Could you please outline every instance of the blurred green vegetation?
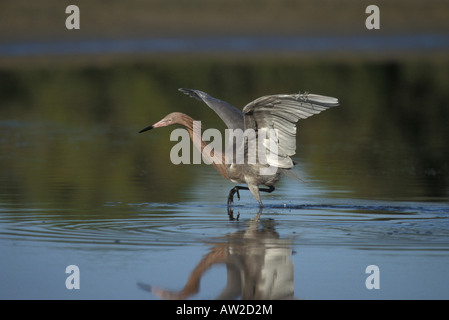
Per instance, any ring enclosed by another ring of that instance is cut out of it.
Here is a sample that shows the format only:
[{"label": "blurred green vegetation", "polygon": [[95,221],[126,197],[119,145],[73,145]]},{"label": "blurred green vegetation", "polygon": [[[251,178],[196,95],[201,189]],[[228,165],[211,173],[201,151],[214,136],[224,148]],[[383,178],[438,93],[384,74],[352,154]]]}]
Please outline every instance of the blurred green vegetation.
[{"label": "blurred green vegetation", "polygon": [[[398,62],[391,61],[347,62],[302,60],[257,59],[253,61],[190,59],[181,57],[136,63],[122,63],[101,67],[86,66],[82,67],[68,66],[0,70],[0,195],[5,199],[19,203],[29,201],[45,203],[59,203],[64,206],[96,206],[111,201],[126,202],[175,202],[180,200],[182,192],[191,184],[199,183],[197,166],[171,164],[169,157],[171,147],[176,143],[169,141],[170,129],[138,135],[138,130],[159,120],[172,111],[184,112],[202,121],[205,127],[225,128],[220,119],[208,107],[176,91],[180,87],[199,89],[242,108],[245,104],[262,95],[303,91],[339,97],[341,106],[298,124],[298,156],[310,179],[318,181],[329,190],[348,190],[355,196],[373,198],[447,200],[449,187],[449,107],[449,62],[417,60]],[[217,183],[226,183],[221,178],[217,173]],[[204,164],[204,170],[214,170]]]}]

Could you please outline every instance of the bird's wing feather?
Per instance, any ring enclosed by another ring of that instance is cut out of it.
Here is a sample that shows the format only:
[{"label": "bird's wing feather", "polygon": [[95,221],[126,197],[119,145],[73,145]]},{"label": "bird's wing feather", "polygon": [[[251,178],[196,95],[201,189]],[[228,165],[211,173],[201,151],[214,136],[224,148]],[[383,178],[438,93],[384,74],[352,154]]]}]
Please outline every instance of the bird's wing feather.
[{"label": "bird's wing feather", "polygon": [[[266,149],[268,164],[281,168],[291,168],[294,164],[290,157],[295,154],[296,148],[296,124],[299,119],[305,119],[315,114],[317,114],[331,107],[338,106],[338,99],[330,97],[313,94],[280,94],[260,97],[247,105],[243,108],[245,130],[249,129],[253,129],[260,133],[262,129],[265,136],[263,143]],[[274,128],[274,131],[269,130]],[[258,134],[259,138],[262,135]]]},{"label": "bird's wing feather", "polygon": [[229,129],[244,129],[244,124],[243,115],[242,111],[241,111],[230,104],[224,101],[215,98],[211,96],[204,92],[197,90],[181,88],[178,90],[189,96],[205,103],[213,110],[217,113],[220,118],[222,119]]}]

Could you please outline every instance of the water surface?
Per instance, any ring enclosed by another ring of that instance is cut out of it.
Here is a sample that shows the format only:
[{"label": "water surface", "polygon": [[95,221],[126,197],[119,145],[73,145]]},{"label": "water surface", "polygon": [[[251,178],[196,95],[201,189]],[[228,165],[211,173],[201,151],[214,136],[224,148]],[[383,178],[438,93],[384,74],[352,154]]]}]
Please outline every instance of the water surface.
[{"label": "water surface", "polygon": [[[448,65],[445,61],[377,62],[314,62],[288,61],[220,62],[197,59],[188,64],[181,58],[156,63],[122,64],[106,67],[60,67],[1,71],[0,144],[0,298],[43,299],[132,299],[188,298],[193,299],[235,298],[363,299],[447,299],[449,295],[447,271],[449,243],[449,138],[447,101]],[[169,112],[182,111],[202,120],[206,127],[224,127],[206,106],[177,92],[179,86],[201,89],[240,107],[258,96],[269,93],[308,91],[339,97],[342,105],[298,124],[297,171],[303,180],[283,179],[274,193],[262,195],[265,206],[258,222],[252,220],[259,212],[256,200],[243,191],[230,212],[226,209],[226,197],[233,184],[224,180],[208,165],[172,165],[169,156],[171,146],[169,127],[138,135],[140,129],[159,120]],[[67,290],[65,268],[76,264],[80,271],[80,289]],[[380,271],[380,289],[366,289],[368,265],[377,265]]]},{"label": "water surface", "polygon": [[[352,199],[343,200],[327,198],[311,189],[288,182],[280,188],[281,196],[264,198],[266,204],[259,222],[252,221],[258,210],[247,194],[231,213],[239,220],[231,220],[223,203],[225,191],[215,183],[206,183],[194,189],[189,202],[173,203],[121,203],[107,202],[101,207],[81,211],[68,208],[51,208],[35,203],[16,205],[2,203],[0,238],[4,258],[1,263],[2,273],[2,298],[81,298],[156,299],[162,292],[171,297],[200,299],[225,298],[236,298],[253,287],[259,288],[255,296],[244,294],[245,298],[366,299],[379,298],[408,299],[447,298],[449,281],[445,275],[448,261],[449,207],[446,203],[373,201]],[[66,290],[64,269],[73,263],[81,269],[80,290]],[[379,266],[381,274],[379,290],[369,290],[365,287],[366,267],[373,264]],[[199,277],[200,289],[184,295],[178,292],[186,285],[190,277]],[[227,273],[225,262],[230,270],[247,277],[241,284]],[[280,278],[273,288],[262,280]],[[222,293],[228,281],[235,292]],[[287,189],[294,189],[299,193],[294,197]],[[191,274],[199,265],[200,275]],[[217,201],[201,201],[204,196]],[[173,290],[170,295],[162,289]]]}]

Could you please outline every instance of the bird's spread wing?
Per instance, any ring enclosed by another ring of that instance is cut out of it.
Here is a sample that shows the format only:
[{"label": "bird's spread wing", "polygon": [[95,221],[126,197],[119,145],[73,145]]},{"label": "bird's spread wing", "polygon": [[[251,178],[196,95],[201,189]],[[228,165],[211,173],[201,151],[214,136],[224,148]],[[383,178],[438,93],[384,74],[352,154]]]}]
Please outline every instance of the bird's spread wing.
[{"label": "bird's spread wing", "polygon": [[258,134],[259,138],[263,132],[265,138],[263,142],[266,151],[267,161],[270,165],[281,168],[291,168],[294,164],[290,157],[295,154],[296,148],[296,124],[299,119],[305,119],[311,116],[334,106],[338,106],[338,99],[314,94],[280,94],[260,97],[247,105],[243,108],[245,130],[250,129],[254,129]]},{"label": "bird's spread wing", "polygon": [[241,111],[230,104],[224,101],[215,98],[211,96],[204,92],[197,90],[181,88],[178,90],[189,96],[205,103],[213,110],[217,113],[220,118],[222,119],[229,129],[244,129],[244,123],[242,111]]}]

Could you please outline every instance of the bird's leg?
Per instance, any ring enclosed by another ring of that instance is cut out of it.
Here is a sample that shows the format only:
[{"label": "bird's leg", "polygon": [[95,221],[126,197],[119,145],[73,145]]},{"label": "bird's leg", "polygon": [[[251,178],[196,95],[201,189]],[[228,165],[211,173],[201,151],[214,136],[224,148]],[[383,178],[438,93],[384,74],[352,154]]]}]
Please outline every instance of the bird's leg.
[{"label": "bird's leg", "polygon": [[269,193],[273,192],[275,189],[275,187],[273,186],[268,186],[268,189],[263,188],[259,188],[259,191],[263,191]]},{"label": "bird's leg", "polygon": [[239,186],[235,186],[235,187],[231,189],[228,196],[228,202],[227,200],[228,207],[233,201],[233,197],[236,192],[239,200],[240,200],[239,190],[243,189],[244,190],[249,190],[249,188],[247,187]]},{"label": "bird's leg", "polygon": [[276,188],[273,186],[268,186],[268,188],[263,188],[259,189],[257,185],[250,185],[251,188],[246,187],[242,186],[236,186],[230,190],[227,203],[228,207],[229,207],[232,202],[233,204],[233,198],[234,194],[237,194],[239,201],[240,199],[239,190],[250,190],[258,201],[260,205],[260,207],[264,207],[260,199],[259,191],[263,191],[269,193],[273,192]]},{"label": "bird's leg", "polygon": [[268,186],[268,190],[267,188],[260,188],[256,185],[248,185],[250,190],[256,199],[258,200],[260,207],[264,207],[263,206],[260,196],[259,191],[262,191],[270,193],[274,191],[276,189],[272,186]]}]

